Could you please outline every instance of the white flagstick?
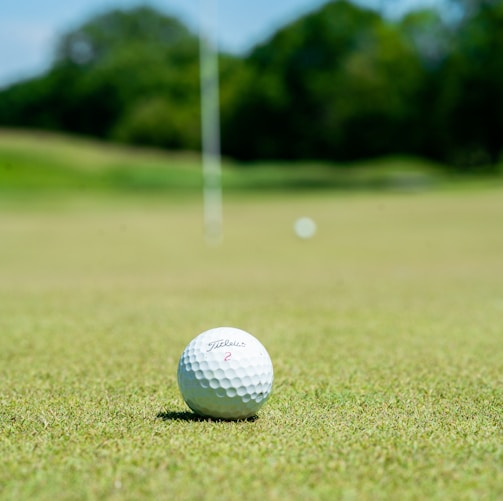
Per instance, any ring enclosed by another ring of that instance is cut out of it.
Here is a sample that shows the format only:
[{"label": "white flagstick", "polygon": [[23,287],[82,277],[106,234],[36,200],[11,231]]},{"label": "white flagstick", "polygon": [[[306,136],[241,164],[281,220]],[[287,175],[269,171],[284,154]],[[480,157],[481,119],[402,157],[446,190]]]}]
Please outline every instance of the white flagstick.
[{"label": "white flagstick", "polygon": [[201,0],[200,43],[200,65],[202,149],[203,173],[204,223],[206,242],[211,245],[217,245],[221,243],[223,237],[222,226],[222,197],[221,174],[220,133],[218,58],[217,37],[217,0]]}]

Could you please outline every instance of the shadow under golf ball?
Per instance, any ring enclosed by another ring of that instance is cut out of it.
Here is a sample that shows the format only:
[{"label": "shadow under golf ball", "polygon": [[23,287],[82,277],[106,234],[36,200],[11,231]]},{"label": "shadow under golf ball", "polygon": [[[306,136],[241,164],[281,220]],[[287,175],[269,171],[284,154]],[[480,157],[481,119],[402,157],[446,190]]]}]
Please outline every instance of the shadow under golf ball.
[{"label": "shadow under golf ball", "polygon": [[257,420],[259,416],[252,416],[247,418],[237,419],[232,419],[216,418],[205,416],[200,415],[192,412],[186,411],[181,412],[179,411],[167,411],[158,413],[156,417],[164,421],[170,421],[213,422],[253,422]]}]

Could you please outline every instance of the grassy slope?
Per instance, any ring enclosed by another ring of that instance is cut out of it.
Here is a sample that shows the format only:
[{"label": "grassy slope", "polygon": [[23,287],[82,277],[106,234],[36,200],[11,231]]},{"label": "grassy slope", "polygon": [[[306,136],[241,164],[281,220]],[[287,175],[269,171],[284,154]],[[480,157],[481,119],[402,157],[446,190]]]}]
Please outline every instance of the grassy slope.
[{"label": "grassy slope", "polygon": [[7,192],[31,191],[31,192],[72,190],[89,191],[103,190],[110,191],[166,189],[198,188],[200,184],[199,161],[197,156],[189,153],[167,154],[153,150],[113,146],[93,140],[42,132],[34,133],[4,129],[0,129],[0,190]]},{"label": "grassy slope", "polygon": [[[112,146],[95,141],[47,133],[37,133],[0,129],[0,194],[75,192],[138,192],[192,191],[201,189],[201,170],[198,156],[190,153],[176,154],[153,150]],[[319,162],[303,162],[298,164],[258,163],[249,166],[237,165],[229,161],[224,161],[223,182],[226,189],[252,190],[349,189],[366,189],[385,188],[404,191],[408,191],[442,185],[446,183],[446,170],[437,165],[421,160],[406,158],[393,158],[351,165],[331,165]]]},{"label": "grassy slope", "polygon": [[[56,208],[29,206],[20,211],[3,204],[0,219],[0,499],[9,499],[277,499],[501,499],[503,492],[502,362],[503,358],[503,232],[503,193],[496,188],[481,191],[405,194],[245,196],[226,198],[225,245],[215,250],[202,245],[200,204],[196,201],[164,202],[143,197],[132,200],[63,202]],[[255,422],[234,423],[191,420],[176,387],[176,366],[181,350],[201,330],[224,324],[237,326],[253,332],[268,348],[275,366],[275,391]],[[306,214],[316,219],[320,232],[312,241],[297,241],[290,231],[294,218]]]}]

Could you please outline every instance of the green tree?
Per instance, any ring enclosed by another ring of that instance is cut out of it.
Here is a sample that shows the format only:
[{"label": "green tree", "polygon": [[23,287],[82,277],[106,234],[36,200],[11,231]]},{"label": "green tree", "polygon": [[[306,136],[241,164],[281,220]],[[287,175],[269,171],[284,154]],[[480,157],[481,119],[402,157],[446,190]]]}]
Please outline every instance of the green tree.
[{"label": "green tree", "polygon": [[160,96],[152,96],[144,99],[135,101],[135,105],[129,108],[121,120],[112,132],[112,137],[118,141],[131,144],[146,145],[175,149],[193,150],[199,147],[199,130],[197,126],[200,120],[198,107],[194,107],[191,112],[185,108],[175,107],[171,101]]},{"label": "green tree", "polygon": [[414,97],[421,82],[422,68],[417,53],[394,25],[384,21],[378,13],[358,7],[346,1],[335,1],[293,23],[277,33],[270,41],[256,48],[247,60],[248,71],[238,77],[242,95],[224,122],[224,145],[227,152],[244,158],[253,157],[312,158],[349,159],[392,152],[400,148],[415,149],[415,136],[405,131],[415,113]]},{"label": "green tree", "polygon": [[[164,146],[196,147],[199,141],[197,112],[199,104],[198,71],[198,40],[178,21],[145,6],[128,11],[116,10],[93,18],[62,38],[58,48],[55,64],[47,74],[35,80],[21,83],[3,92],[0,101],[0,122],[6,124],[59,129],[111,139],[120,139]],[[152,109],[152,103],[159,103],[163,109],[170,109],[160,130],[152,131],[152,118],[146,119],[146,109]],[[162,130],[167,134],[162,140]],[[177,140],[173,135],[176,129]],[[144,125],[145,131],[139,130]]]},{"label": "green tree", "polygon": [[500,1],[479,0],[459,2],[463,9],[464,15],[456,31],[455,45],[443,69],[442,80],[442,98],[444,105],[443,122],[448,133],[448,145],[445,151],[445,159],[461,166],[473,166],[487,164],[496,165],[501,158],[503,146],[503,70],[503,5]]},{"label": "green tree", "polygon": [[[500,159],[503,146],[503,2],[494,0],[450,0],[457,14],[443,17],[437,10],[420,10],[395,21],[345,0],[337,0],[291,23],[242,58],[221,54],[220,62],[223,153],[243,159],[269,158],[351,160],[370,156],[403,153],[423,155],[460,165],[496,164]],[[44,75],[0,91],[0,124],[5,125],[58,129],[132,143],[182,149],[199,148],[200,138],[199,59],[197,38],[177,20],[144,6],[127,11],[115,10],[93,18],[62,37],[52,69]],[[383,10],[396,0],[382,0]]]},{"label": "green tree", "polygon": [[421,9],[408,14],[398,22],[398,28],[416,53],[422,68],[421,84],[417,86],[417,91],[414,96],[415,108],[415,116],[411,117],[411,126],[418,143],[417,153],[435,159],[442,159],[448,142],[448,138],[445,121],[446,108],[442,93],[445,78],[444,69],[446,61],[450,56],[454,41],[454,29],[441,14],[437,9]]},{"label": "green tree", "polygon": [[76,29],[63,36],[59,44],[56,57],[58,64],[71,63],[84,66],[95,65],[124,49],[125,44],[133,43],[148,46],[156,52],[161,48],[169,48],[194,43],[193,36],[184,25],[174,18],[162,15],[157,11],[149,7],[140,7],[127,11],[115,10],[96,16]]}]

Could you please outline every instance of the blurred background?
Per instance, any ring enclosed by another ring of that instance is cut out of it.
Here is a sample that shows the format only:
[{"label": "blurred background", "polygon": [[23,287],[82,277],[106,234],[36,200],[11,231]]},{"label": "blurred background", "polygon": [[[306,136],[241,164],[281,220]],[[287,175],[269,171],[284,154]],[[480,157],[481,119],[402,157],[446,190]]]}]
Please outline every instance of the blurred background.
[{"label": "blurred background", "polygon": [[[251,6],[224,0],[219,1],[219,27],[222,154],[238,166],[263,168],[263,162],[288,163],[282,182],[350,186],[347,171],[372,158],[401,158],[401,169],[454,175],[471,174],[500,175],[503,138],[503,2],[492,0],[393,0],[325,1],[311,0],[257,1]],[[0,24],[0,125],[3,131],[1,145],[13,144],[13,135],[6,139],[7,129],[60,132],[115,143],[183,152],[199,151],[201,145],[198,30],[201,3],[178,0],[148,2],[79,0],[70,4],[53,1],[4,4]],[[0,178],[4,189],[21,181],[4,163]],[[125,170],[108,177],[107,184],[126,183]],[[154,174],[144,184],[157,185]],[[375,171],[385,168],[377,161]]]}]

